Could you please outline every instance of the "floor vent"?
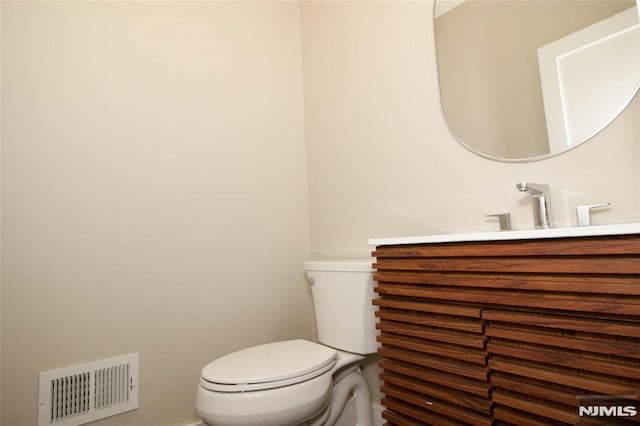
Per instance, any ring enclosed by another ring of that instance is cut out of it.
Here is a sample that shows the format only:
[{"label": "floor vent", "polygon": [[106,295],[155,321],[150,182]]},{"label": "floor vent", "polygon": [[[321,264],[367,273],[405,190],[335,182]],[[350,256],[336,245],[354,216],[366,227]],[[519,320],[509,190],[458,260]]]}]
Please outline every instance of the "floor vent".
[{"label": "floor vent", "polygon": [[38,426],[54,425],[59,426],[76,426],[138,408],[138,353],[118,357],[86,364],[40,373],[39,400],[39,421]]}]

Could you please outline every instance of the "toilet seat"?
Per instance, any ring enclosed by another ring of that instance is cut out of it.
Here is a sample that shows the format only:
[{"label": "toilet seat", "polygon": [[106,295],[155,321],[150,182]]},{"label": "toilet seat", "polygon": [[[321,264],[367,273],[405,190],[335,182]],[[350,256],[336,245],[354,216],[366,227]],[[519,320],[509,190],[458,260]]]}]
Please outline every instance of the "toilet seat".
[{"label": "toilet seat", "polygon": [[219,392],[244,392],[271,389],[300,383],[317,377],[332,370],[337,362],[337,353],[334,349],[304,340],[292,340],[266,344],[245,349],[229,354],[210,363],[202,371],[201,386],[208,390]]}]

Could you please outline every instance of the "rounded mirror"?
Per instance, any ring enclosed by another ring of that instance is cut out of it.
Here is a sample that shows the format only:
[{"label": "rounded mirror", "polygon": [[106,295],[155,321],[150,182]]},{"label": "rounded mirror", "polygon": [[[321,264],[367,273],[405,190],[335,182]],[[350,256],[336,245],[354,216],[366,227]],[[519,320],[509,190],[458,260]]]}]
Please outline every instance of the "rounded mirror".
[{"label": "rounded mirror", "polygon": [[634,97],[640,86],[640,20],[636,0],[435,0],[434,12],[436,49],[442,109],[451,132],[465,146],[476,153],[495,160],[510,161],[529,161],[543,159],[566,151],[588,140],[615,119]]}]

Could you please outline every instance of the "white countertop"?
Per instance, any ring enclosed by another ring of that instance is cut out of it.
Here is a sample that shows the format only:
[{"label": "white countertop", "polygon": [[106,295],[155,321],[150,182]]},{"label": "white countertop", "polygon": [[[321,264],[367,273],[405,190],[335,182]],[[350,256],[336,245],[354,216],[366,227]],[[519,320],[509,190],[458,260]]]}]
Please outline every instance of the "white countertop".
[{"label": "white countertop", "polygon": [[473,233],[447,234],[435,235],[382,238],[369,239],[368,244],[374,246],[431,243],[462,242],[469,241],[497,241],[531,239],[596,236],[613,235],[640,234],[640,223],[629,223],[625,224],[603,225],[576,227],[504,231]]}]

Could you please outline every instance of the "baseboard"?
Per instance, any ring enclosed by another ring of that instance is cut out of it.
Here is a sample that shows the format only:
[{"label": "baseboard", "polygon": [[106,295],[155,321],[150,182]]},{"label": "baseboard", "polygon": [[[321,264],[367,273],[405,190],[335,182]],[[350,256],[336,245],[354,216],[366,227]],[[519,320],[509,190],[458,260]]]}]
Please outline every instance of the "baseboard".
[{"label": "baseboard", "polygon": [[198,422],[191,423],[187,425],[184,426],[207,426],[201,421],[196,421]]}]

